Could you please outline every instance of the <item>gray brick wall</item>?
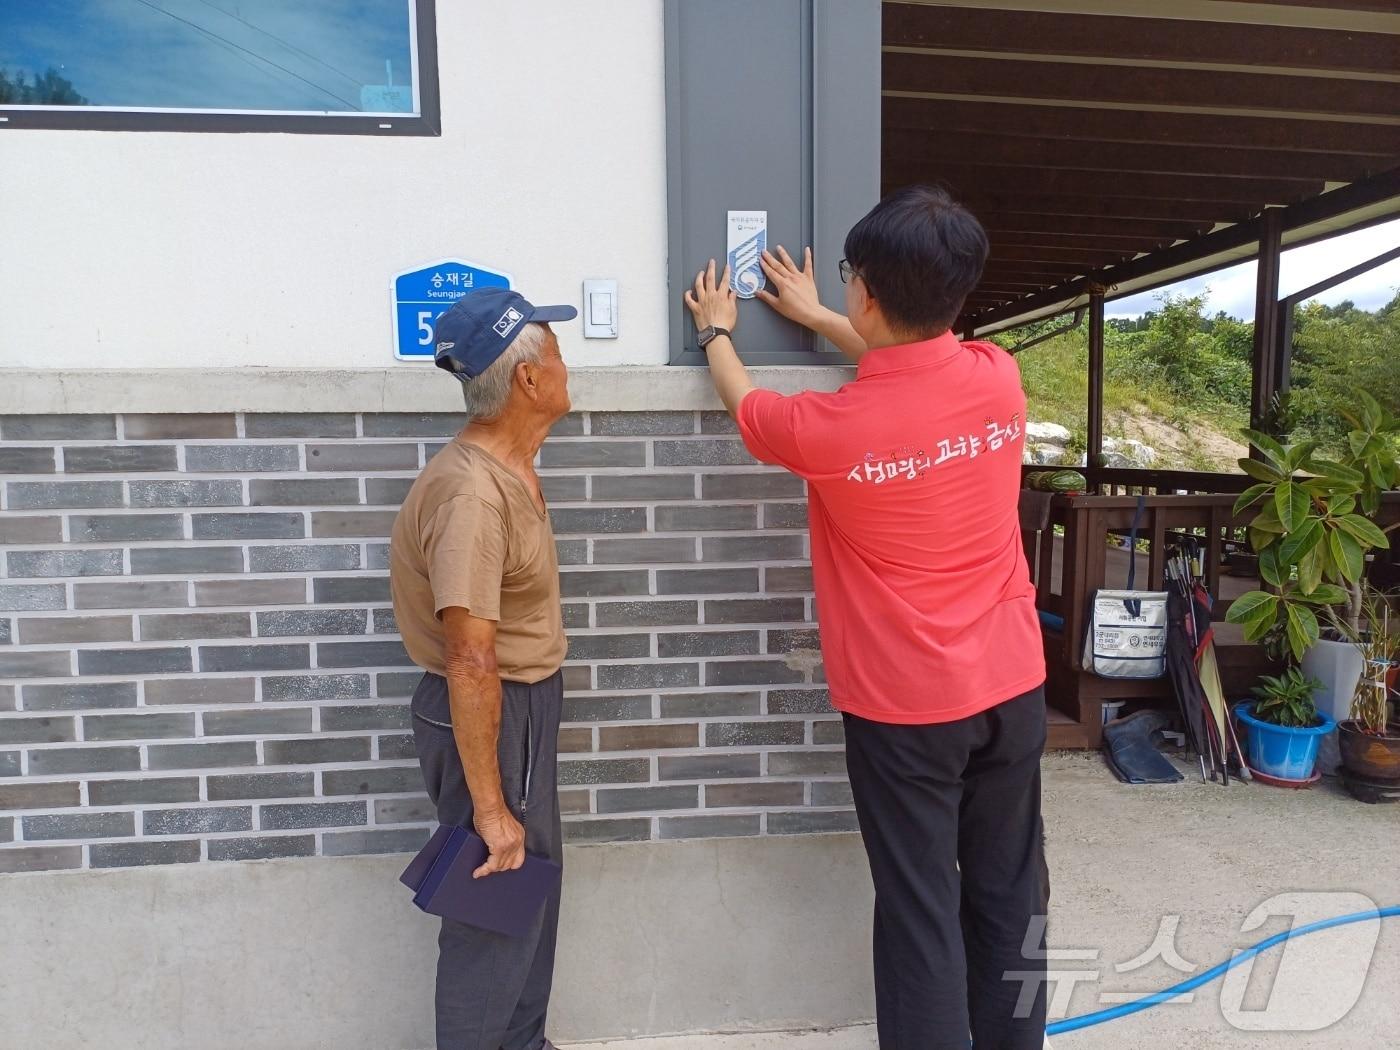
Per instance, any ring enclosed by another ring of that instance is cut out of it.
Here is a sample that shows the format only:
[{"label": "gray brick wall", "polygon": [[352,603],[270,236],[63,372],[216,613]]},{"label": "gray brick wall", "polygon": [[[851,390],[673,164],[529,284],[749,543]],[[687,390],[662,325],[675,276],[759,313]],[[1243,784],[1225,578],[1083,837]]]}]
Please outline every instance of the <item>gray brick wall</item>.
[{"label": "gray brick wall", "polygon": [[[384,567],[387,532],[411,478],[461,423],[455,415],[347,414],[330,415],[4,416],[0,427],[0,872],[408,851],[424,841],[432,823],[414,758],[407,700],[417,677],[395,632]],[[576,842],[827,832],[854,828],[837,719],[829,705],[816,649],[803,484],[751,461],[722,413],[579,414],[562,421],[541,454],[541,468],[559,539],[570,646],[560,768],[567,837]]]}]

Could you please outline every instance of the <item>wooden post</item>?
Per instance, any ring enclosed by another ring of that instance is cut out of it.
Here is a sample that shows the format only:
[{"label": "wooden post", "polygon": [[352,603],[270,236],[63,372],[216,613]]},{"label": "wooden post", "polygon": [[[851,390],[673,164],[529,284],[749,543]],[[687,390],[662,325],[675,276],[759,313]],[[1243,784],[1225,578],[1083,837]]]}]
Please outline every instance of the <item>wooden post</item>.
[{"label": "wooden post", "polygon": [[[1062,550],[1061,596],[1066,605],[1061,612],[1066,622],[1063,636],[1070,668],[1076,672],[1082,670],[1082,652],[1087,610],[1083,596],[1092,592],[1087,587],[1097,590],[1097,585],[1085,585],[1086,564],[1088,557],[1087,538],[1089,519],[1093,512],[1089,507],[1077,505],[1072,496],[1068,501]],[[1076,714],[1078,709],[1078,699],[1076,695]]]},{"label": "wooden post", "polygon": [[1279,275],[1281,251],[1282,209],[1272,208],[1261,213],[1252,365],[1251,427],[1262,432],[1271,428],[1271,418],[1274,399],[1279,390]]},{"label": "wooden post", "polygon": [[1088,319],[1088,392],[1087,415],[1087,464],[1090,469],[1096,469],[1102,467],[1103,447],[1104,332],[1105,314],[1104,287],[1095,285],[1091,287]]},{"label": "wooden post", "polygon": [[1138,586],[1154,590],[1164,587],[1167,543],[1166,534],[1169,526],[1168,519],[1171,515],[1171,508],[1169,504],[1160,505],[1150,500],[1148,504],[1150,546],[1148,575],[1145,584],[1139,576]]},{"label": "wooden post", "polygon": [[1274,380],[1277,391],[1281,394],[1287,393],[1291,385],[1291,368],[1296,317],[1297,302],[1290,297],[1279,302],[1278,306],[1280,313],[1277,322],[1278,335],[1274,363]]}]

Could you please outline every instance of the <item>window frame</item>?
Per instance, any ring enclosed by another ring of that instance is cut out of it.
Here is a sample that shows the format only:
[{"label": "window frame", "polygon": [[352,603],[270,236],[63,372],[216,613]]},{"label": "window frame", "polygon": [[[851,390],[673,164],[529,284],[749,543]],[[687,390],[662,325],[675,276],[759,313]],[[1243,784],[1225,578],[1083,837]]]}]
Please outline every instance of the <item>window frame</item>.
[{"label": "window frame", "polygon": [[42,107],[0,105],[0,131],[36,129],[71,130],[227,133],[272,133],[440,137],[441,127],[435,0],[412,0],[419,111],[417,115],[335,115],[317,112],[226,112],[214,110],[170,110],[154,108]]}]

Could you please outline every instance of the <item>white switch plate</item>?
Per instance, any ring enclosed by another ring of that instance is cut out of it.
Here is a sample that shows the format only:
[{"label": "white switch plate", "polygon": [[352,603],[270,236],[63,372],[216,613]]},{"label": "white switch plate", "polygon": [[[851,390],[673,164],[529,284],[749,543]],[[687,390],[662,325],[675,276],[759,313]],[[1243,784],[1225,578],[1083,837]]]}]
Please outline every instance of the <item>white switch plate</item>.
[{"label": "white switch plate", "polygon": [[611,279],[592,279],[583,281],[583,325],[585,338],[614,339],[618,337],[618,281]]}]

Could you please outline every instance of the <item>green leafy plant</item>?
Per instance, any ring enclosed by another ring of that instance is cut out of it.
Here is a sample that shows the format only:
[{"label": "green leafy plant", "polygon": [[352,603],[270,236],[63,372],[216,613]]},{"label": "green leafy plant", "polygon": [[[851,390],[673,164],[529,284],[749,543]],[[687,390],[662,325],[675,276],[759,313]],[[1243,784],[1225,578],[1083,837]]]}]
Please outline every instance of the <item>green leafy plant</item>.
[{"label": "green leafy plant", "polygon": [[1366,556],[1390,544],[1385,532],[1373,520],[1384,494],[1400,483],[1400,458],[1397,454],[1400,419],[1363,390],[1354,393],[1358,411],[1340,410],[1351,428],[1336,460],[1318,455],[1318,443],[1310,441],[1286,446],[1266,434],[1246,430],[1245,435],[1262,458],[1239,460],[1240,467],[1258,482],[1238,498],[1235,514],[1260,506],[1248,529],[1250,544],[1258,555],[1260,578],[1272,589],[1247,592],[1231,605],[1226,619],[1244,627],[1247,641],[1263,641],[1297,661],[1320,636],[1322,619],[1350,637],[1360,633]]},{"label": "green leafy plant", "polygon": [[1314,678],[1304,675],[1298,667],[1290,667],[1280,676],[1261,676],[1260,683],[1252,691],[1256,699],[1253,706],[1253,716],[1262,721],[1293,729],[1313,727],[1317,719],[1315,696],[1323,684]]}]

